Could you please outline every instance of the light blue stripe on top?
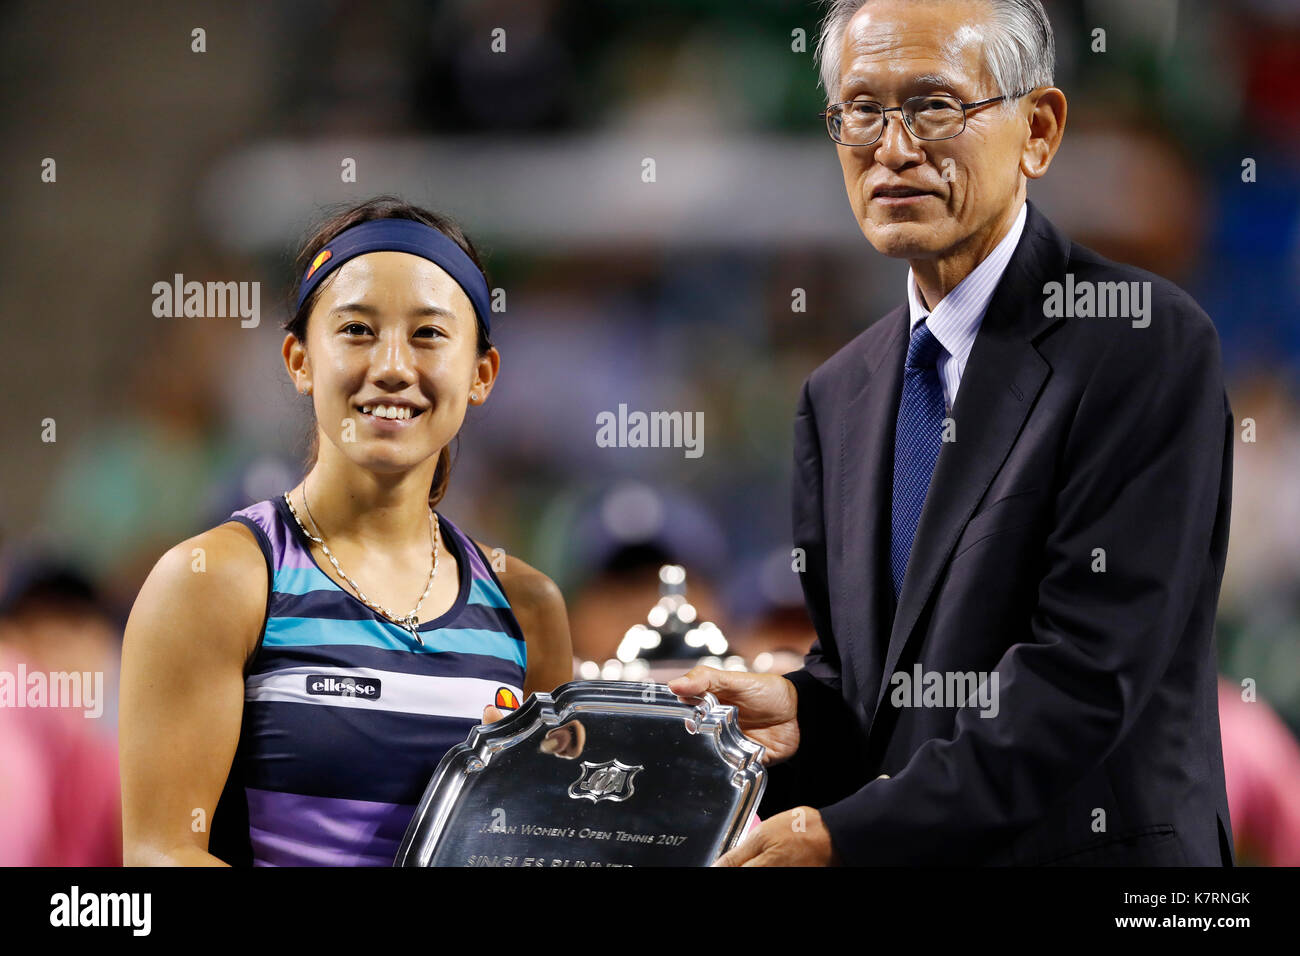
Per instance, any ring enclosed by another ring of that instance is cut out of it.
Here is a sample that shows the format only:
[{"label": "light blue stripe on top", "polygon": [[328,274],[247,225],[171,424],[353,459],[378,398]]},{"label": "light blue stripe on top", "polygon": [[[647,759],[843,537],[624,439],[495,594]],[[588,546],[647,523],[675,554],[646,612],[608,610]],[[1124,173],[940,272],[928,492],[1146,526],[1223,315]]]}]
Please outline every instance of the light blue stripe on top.
[{"label": "light blue stripe on top", "polygon": [[424,645],[414,642],[408,632],[394,624],[376,619],[360,620],[342,620],[275,616],[267,620],[263,647],[280,647],[320,645],[359,645],[383,649],[421,653],[451,652],[492,656],[523,666],[525,662],[525,648],[523,643],[504,633],[487,629],[443,628],[420,632]]},{"label": "light blue stripe on top", "polygon": [[467,603],[484,605],[496,608],[508,608],[509,604],[500,590],[490,579],[473,578]]},{"label": "light blue stripe on top", "polygon": [[276,570],[274,576],[274,589],[277,593],[299,595],[319,590],[341,590],[335,582],[316,567],[304,568],[295,568],[281,567]]}]

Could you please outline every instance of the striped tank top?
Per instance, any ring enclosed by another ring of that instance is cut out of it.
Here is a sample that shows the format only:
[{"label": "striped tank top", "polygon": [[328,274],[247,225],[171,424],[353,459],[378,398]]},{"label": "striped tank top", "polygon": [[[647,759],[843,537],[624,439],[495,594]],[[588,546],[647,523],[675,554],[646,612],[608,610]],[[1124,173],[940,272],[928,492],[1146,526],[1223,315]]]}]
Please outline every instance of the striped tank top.
[{"label": "striped tank top", "polygon": [[265,621],[254,656],[246,669],[242,724],[233,764],[211,825],[209,852],[233,865],[391,865],[415,808],[442,756],[480,722],[484,705],[516,706],[523,697],[527,645],[495,573],[473,541],[439,513],[445,544],[455,555],[459,573],[458,597],[446,614],[418,626],[423,647],[407,631],[378,614],[323,572],[312,557],[308,540],[280,496],[231,514],[255,534],[267,562],[269,583]]}]

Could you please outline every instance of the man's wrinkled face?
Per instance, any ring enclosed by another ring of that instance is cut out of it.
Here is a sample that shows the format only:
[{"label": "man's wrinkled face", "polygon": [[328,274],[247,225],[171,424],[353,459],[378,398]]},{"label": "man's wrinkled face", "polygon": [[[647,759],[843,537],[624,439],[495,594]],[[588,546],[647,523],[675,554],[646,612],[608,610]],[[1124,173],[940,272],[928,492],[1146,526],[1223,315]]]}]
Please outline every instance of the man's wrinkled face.
[{"label": "man's wrinkled face", "polygon": [[[917,140],[904,125],[900,112],[890,112],[880,139],[872,146],[837,146],[849,199],[863,234],[881,254],[912,259],[938,258],[994,227],[1016,195],[1020,181],[1019,162],[1029,134],[1024,99],[1008,114],[1000,102],[968,111],[966,129],[953,139],[930,142]],[[984,62],[988,6],[979,0],[921,3],[904,0],[872,0],[848,22],[841,51],[840,89],[832,100],[872,99],[887,107],[900,106],[910,96],[940,92],[950,94],[966,104],[999,95]]]}]

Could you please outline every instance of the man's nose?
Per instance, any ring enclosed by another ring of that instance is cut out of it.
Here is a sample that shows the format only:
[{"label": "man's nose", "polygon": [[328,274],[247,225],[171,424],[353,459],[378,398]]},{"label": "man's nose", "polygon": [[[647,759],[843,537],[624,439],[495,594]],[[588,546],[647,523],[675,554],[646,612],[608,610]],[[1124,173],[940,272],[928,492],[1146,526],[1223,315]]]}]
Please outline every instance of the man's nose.
[{"label": "man's nose", "polygon": [[875,161],[888,168],[896,169],[908,164],[924,161],[925,154],[921,144],[915,139],[906,125],[900,113],[888,113],[882,118],[885,124],[875,151]]}]

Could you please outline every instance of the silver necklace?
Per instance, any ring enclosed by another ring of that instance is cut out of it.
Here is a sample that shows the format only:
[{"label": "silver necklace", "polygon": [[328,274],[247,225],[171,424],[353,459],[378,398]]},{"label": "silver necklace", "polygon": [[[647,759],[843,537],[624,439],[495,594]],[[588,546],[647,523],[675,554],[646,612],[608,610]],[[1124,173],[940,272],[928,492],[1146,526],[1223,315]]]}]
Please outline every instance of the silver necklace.
[{"label": "silver necklace", "polygon": [[[312,534],[306,529],[291,500],[287,491],[283,496],[294,518],[305,535],[312,541],[320,546],[338,572],[351,586],[361,601],[393,622],[410,631],[413,637],[424,647],[424,642],[417,630],[418,622],[418,612],[424,600],[428,595],[436,575],[439,560],[438,541],[438,522],[436,513],[430,508],[430,527],[433,546],[432,552],[433,564],[428,583],[418,602],[409,614],[400,616],[368,599],[354,580],[343,571],[335,557],[326,544],[322,536]],[[303,487],[304,503],[313,526],[319,534],[319,528],[310,510],[304,482]]]}]

